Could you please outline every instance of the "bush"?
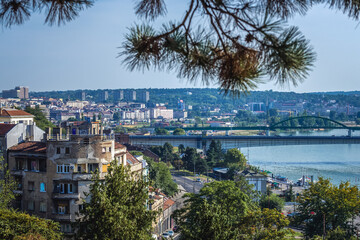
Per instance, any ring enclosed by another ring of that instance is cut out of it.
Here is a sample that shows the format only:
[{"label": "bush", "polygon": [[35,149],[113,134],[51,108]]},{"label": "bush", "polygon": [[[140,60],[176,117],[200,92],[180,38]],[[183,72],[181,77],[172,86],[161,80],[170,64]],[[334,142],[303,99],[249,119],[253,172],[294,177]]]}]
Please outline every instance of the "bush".
[{"label": "bush", "polygon": [[51,240],[58,240],[62,239],[62,235],[59,230],[59,224],[51,220],[41,219],[37,217],[10,209],[0,209],[0,239],[36,239],[40,240],[44,239]]}]

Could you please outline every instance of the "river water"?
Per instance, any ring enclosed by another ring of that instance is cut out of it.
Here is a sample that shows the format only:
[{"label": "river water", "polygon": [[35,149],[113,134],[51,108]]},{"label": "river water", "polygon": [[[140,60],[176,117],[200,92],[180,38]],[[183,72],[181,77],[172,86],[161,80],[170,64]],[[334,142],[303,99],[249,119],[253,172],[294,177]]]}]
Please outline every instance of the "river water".
[{"label": "river water", "polygon": [[[279,175],[284,176],[295,182],[304,175],[307,176],[314,176],[315,181],[320,176],[331,179],[332,183],[338,184],[342,181],[349,181],[355,185],[360,185],[360,144],[333,144],[331,145],[304,145],[282,146],[254,147],[240,149],[247,158],[250,164],[272,172],[274,175]],[[347,131],[343,130],[331,130],[333,131],[305,132],[283,133],[279,135],[313,135],[322,136],[327,135],[331,136],[333,135],[338,136],[347,135]],[[360,132],[356,132],[352,134],[359,136]]]}]

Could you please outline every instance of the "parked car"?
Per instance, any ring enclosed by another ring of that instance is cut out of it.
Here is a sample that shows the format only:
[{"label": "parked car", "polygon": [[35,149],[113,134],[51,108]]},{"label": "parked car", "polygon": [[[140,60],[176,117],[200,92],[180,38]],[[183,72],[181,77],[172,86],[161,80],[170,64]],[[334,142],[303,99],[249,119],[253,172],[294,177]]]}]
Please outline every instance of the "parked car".
[{"label": "parked car", "polygon": [[294,217],[300,213],[298,212],[294,212],[287,214],[287,217]]},{"label": "parked car", "polygon": [[170,236],[168,232],[164,232],[162,235],[162,238],[166,239],[170,238]]},{"label": "parked car", "polygon": [[174,231],[170,230],[168,232],[169,236],[174,236]]}]

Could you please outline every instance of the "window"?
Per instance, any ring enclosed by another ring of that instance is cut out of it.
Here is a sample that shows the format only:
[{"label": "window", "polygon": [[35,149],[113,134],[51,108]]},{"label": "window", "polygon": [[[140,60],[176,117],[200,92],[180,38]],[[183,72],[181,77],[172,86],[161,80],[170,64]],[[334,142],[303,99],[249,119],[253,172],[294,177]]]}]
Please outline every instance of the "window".
[{"label": "window", "polygon": [[66,206],[64,205],[58,205],[58,214],[65,214],[66,210]]},{"label": "window", "polygon": [[40,212],[46,212],[47,211],[47,207],[46,202],[40,202]]},{"label": "window", "polygon": [[71,224],[62,224],[60,225],[61,227],[60,231],[61,229],[61,232],[67,233],[70,233],[71,231]]},{"label": "window", "polygon": [[111,152],[111,147],[109,147],[109,152]]},{"label": "window", "polygon": [[106,151],[106,147],[103,147],[102,149],[102,153],[105,153]]},{"label": "window", "polygon": [[61,165],[57,165],[57,173],[69,173],[70,171],[70,165],[68,164],[63,164]]},{"label": "window", "polygon": [[98,166],[97,162],[96,164],[88,164],[88,168],[89,172],[93,172],[97,171],[99,166]]},{"label": "window", "polygon": [[61,148],[59,147],[57,147],[57,152],[55,153],[60,154],[61,152]]},{"label": "window", "polygon": [[28,201],[28,210],[33,211],[35,207],[34,204],[35,206],[34,201]]},{"label": "window", "polygon": [[46,184],[43,182],[41,182],[40,185],[40,192],[46,192]]},{"label": "window", "polygon": [[28,162],[28,170],[31,171],[38,171],[37,161],[34,159],[29,159]]},{"label": "window", "polygon": [[69,183],[69,184],[64,183],[60,183],[58,186],[59,192],[63,194],[72,193],[73,193],[73,184]]},{"label": "window", "polygon": [[34,191],[35,190],[35,186],[33,181],[29,181],[28,184],[28,190],[30,191]]},{"label": "window", "polygon": [[71,148],[67,147],[65,149],[65,154],[70,154],[70,149]]}]

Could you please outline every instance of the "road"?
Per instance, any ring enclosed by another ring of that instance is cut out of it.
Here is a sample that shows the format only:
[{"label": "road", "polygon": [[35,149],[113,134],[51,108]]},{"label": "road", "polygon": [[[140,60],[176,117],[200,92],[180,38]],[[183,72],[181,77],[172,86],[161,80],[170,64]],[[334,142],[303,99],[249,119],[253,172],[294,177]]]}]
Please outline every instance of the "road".
[{"label": "road", "polygon": [[203,183],[193,181],[193,180],[187,178],[187,177],[179,175],[175,172],[173,172],[172,175],[175,182],[183,187],[187,193],[188,192],[193,193],[195,189],[195,193],[199,193],[199,190],[203,187]]}]

